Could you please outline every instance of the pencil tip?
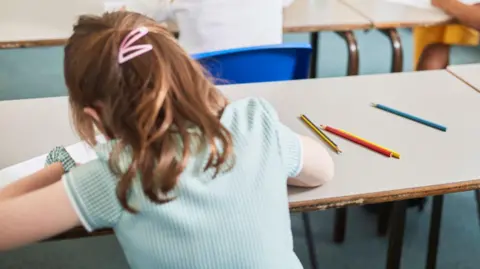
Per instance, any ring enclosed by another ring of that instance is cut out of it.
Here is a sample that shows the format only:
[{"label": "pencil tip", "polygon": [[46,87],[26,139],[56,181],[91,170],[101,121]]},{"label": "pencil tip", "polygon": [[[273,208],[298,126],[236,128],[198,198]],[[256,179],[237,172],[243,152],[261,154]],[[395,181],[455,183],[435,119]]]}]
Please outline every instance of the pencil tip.
[{"label": "pencil tip", "polygon": [[371,106],[376,107],[377,104],[375,103],[371,103]]}]

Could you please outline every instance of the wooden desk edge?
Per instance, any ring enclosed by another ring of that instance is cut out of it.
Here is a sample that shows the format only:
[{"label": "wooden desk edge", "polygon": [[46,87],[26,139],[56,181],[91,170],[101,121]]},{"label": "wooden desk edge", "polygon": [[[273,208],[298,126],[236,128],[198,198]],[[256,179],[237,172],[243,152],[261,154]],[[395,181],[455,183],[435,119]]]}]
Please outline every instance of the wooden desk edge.
[{"label": "wooden desk edge", "polygon": [[373,28],[376,29],[382,29],[401,28],[409,28],[422,27],[437,26],[449,24],[456,22],[452,19],[447,19],[447,20],[435,22],[373,22]]},{"label": "wooden desk edge", "polygon": [[54,46],[60,46],[65,45],[67,39],[51,39],[49,40],[39,40],[17,41],[4,41],[0,42],[0,49],[6,49],[25,48],[35,47]]},{"label": "wooden desk edge", "polygon": [[449,69],[449,67],[447,67],[446,71],[455,77],[459,80],[461,81],[474,90],[478,92],[480,92],[480,88],[475,87],[472,83],[468,82],[468,80],[463,78],[463,77],[459,75],[453,70]]},{"label": "wooden desk edge", "polygon": [[325,210],[335,208],[340,208],[353,205],[359,205],[372,204],[396,201],[440,195],[452,193],[468,191],[480,189],[480,179],[477,179],[458,183],[451,183],[424,187],[410,188],[399,190],[378,192],[374,193],[331,198],[322,199],[298,202],[290,202],[290,212],[303,212]]},{"label": "wooden desk edge", "polygon": [[343,24],[321,25],[298,26],[286,26],[283,28],[283,32],[286,33],[298,33],[328,31],[340,31],[363,30],[367,30],[372,28],[372,24],[369,22],[364,22],[366,23],[362,23],[354,24],[356,23],[348,24]]},{"label": "wooden desk edge", "polygon": [[[290,203],[290,212],[305,212],[340,208],[354,205],[358,206],[359,205],[379,203],[419,198],[430,196],[441,195],[451,193],[461,192],[480,189],[480,179],[479,179],[457,183],[453,183],[431,186],[405,189],[392,191],[387,191],[374,193],[363,195],[356,195],[307,201],[297,202]],[[45,241],[61,240],[100,236],[113,234],[112,230],[107,229],[89,233],[81,227],[77,227],[65,233],[49,239]]]}]

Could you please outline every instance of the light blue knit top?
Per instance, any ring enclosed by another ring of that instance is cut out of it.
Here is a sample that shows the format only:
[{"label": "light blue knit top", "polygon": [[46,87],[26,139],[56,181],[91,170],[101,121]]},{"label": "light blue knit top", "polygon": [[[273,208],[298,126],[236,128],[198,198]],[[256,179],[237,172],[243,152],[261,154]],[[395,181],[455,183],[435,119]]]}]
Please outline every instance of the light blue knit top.
[{"label": "light blue knit top", "polygon": [[[235,165],[229,172],[222,173],[212,180],[212,171],[203,172],[203,166],[206,162],[207,153],[197,155],[191,159],[173,192],[176,199],[163,205],[153,203],[144,196],[139,181],[132,187],[128,201],[139,213],[131,214],[121,207],[116,196],[117,179],[109,169],[108,160],[113,141],[96,147],[98,159],[75,168],[65,175],[63,181],[71,201],[85,228],[90,231],[103,228],[113,228],[132,269],[297,269],[302,267],[293,250],[287,194],[287,177],[297,175],[302,165],[301,145],[298,136],[280,122],[274,109],[263,99],[250,98],[234,102],[227,106],[220,121],[232,134],[234,143]],[[120,165],[125,167],[128,162],[123,158]]]}]

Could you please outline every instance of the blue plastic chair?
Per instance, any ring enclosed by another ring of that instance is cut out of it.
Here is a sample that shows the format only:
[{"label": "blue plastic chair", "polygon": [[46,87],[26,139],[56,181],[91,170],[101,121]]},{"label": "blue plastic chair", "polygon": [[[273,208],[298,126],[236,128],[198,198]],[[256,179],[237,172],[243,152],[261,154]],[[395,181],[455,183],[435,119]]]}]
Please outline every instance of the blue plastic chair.
[{"label": "blue plastic chair", "polygon": [[192,57],[200,62],[210,73],[216,80],[216,85],[278,81],[304,79],[308,78],[311,52],[311,46],[308,44],[281,44],[277,45],[273,45],[233,49],[203,53],[192,55]]}]

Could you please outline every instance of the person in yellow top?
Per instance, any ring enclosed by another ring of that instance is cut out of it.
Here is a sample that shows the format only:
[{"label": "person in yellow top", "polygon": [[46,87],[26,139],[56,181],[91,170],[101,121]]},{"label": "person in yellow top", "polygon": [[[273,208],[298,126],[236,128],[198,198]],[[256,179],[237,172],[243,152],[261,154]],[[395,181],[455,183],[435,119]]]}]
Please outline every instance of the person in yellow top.
[{"label": "person in yellow top", "polygon": [[449,63],[450,51],[450,47],[454,45],[467,46],[475,46],[479,45],[480,15],[480,5],[467,5],[457,0],[432,0],[432,5],[441,9],[454,18],[459,23],[439,26],[423,27],[418,27],[414,29],[415,55],[415,62],[417,70],[427,70],[444,69]]}]

